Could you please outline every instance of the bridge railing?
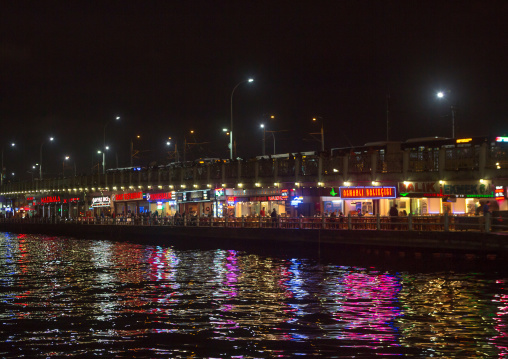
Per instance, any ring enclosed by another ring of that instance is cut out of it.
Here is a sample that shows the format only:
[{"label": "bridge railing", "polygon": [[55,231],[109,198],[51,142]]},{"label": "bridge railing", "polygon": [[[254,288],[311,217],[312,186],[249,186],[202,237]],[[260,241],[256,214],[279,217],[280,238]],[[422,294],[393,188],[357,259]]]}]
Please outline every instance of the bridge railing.
[{"label": "bridge railing", "polygon": [[209,227],[238,228],[271,228],[290,229],[313,230],[317,229],[324,230],[416,231],[426,232],[431,231],[466,231],[471,230],[484,232],[497,231],[508,231],[508,218],[499,216],[456,216],[447,214],[435,216],[414,216],[410,214],[406,216],[391,217],[378,215],[374,216],[322,217],[287,217],[279,216],[275,218],[267,217],[227,217],[221,218],[192,216],[152,217],[87,217],[71,218],[49,217],[9,218],[0,218],[0,223],[26,223],[64,225],[68,224],[91,225],[134,225],[138,226]]}]

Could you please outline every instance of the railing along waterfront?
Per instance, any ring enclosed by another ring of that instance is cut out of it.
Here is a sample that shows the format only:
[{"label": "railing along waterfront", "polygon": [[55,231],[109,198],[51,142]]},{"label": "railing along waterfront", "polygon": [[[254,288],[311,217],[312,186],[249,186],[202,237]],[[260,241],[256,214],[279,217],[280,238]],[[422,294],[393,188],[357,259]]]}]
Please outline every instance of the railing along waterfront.
[{"label": "railing along waterfront", "polygon": [[36,217],[26,218],[1,218],[0,223],[22,223],[64,225],[68,224],[91,225],[120,225],[153,226],[192,227],[257,228],[291,229],[314,230],[318,229],[337,230],[361,230],[382,231],[386,230],[399,231],[418,231],[422,232],[435,231],[447,232],[452,231],[464,231],[473,230],[482,232],[501,231],[508,231],[508,218],[488,215],[484,216],[456,216],[452,215],[432,216],[415,216],[411,214],[407,216],[392,217],[386,216],[365,216],[361,217],[353,216],[332,218],[328,217],[284,217],[280,216],[274,219],[270,217],[226,217],[222,218],[189,216],[181,217],[174,216],[170,217],[118,217],[114,218],[106,217],[96,217],[62,218],[57,217],[47,218]]}]

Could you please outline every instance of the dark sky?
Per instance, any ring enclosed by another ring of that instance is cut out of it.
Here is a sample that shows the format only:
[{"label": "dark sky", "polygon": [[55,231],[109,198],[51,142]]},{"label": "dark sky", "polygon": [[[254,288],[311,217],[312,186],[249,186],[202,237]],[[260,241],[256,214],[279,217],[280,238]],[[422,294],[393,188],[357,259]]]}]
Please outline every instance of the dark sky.
[{"label": "dark sky", "polygon": [[[106,141],[113,148],[107,164],[113,165],[117,154],[120,166],[128,166],[130,141],[138,134],[143,137],[134,148],[146,151],[139,162],[165,158],[165,140],[169,136],[177,140],[181,151],[185,136],[189,142],[210,142],[192,148],[189,156],[229,157],[227,137],[221,129],[230,125],[230,94],[236,84],[251,76],[256,82],[241,84],[234,93],[234,123],[239,157],[260,155],[262,134],[259,125],[269,113],[277,117],[268,123],[268,130],[276,131],[277,152],[316,150],[321,145],[308,134],[320,130],[311,120],[314,115],[324,118],[326,148],[343,147],[386,139],[386,99],[389,92],[392,124],[390,139],[395,140],[431,136],[452,136],[450,105],[457,105],[455,132],[458,137],[508,134],[508,1],[281,1],[14,1],[2,0],[0,4],[0,89],[1,143],[4,147],[4,162],[7,168],[23,176],[39,158],[41,142],[52,134],[56,142],[43,145],[44,166],[53,176],[61,172],[63,155],[71,155],[79,172],[89,172],[102,141],[104,127],[107,122]],[[447,91],[447,100],[438,101],[434,95],[439,90]],[[274,140],[268,138],[267,151],[271,153]],[[18,143],[15,150],[6,146],[11,141]],[[189,130],[195,130],[195,137],[189,136]],[[117,124],[113,118],[122,116]]]}]

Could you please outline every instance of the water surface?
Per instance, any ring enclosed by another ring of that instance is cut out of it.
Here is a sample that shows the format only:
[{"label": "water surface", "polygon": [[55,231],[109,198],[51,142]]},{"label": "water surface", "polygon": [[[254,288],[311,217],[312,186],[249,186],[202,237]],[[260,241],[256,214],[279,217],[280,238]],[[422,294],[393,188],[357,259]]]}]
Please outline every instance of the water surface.
[{"label": "water surface", "polygon": [[309,356],[337,358],[382,356],[491,358],[508,357],[508,294],[506,273],[482,270],[452,271],[397,270],[395,266],[382,268],[360,262],[354,265],[331,261],[326,262],[300,257],[262,255],[228,248],[211,250],[185,249],[100,240],[79,240],[70,238],[0,233],[1,357],[50,357],[95,355],[109,357],[224,357],[253,358]]}]

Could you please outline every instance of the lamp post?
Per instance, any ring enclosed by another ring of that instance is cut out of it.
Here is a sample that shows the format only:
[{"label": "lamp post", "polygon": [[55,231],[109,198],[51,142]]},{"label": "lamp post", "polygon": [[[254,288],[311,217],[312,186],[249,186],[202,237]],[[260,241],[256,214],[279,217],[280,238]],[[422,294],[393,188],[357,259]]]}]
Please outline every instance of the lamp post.
[{"label": "lamp post", "polygon": [[[4,148],[2,145],[1,160],[0,177],[0,185],[4,184],[3,183],[4,171],[4,165],[3,161],[4,153]],[[11,143],[11,147],[14,147],[15,145],[15,143]]]},{"label": "lamp post", "polygon": [[233,131],[233,97],[234,93],[238,86],[242,84],[243,83],[247,82],[251,83],[255,80],[251,78],[247,79],[240,82],[233,88],[231,95],[231,106],[230,113],[231,117],[230,130],[230,158],[232,161],[233,157],[233,146],[234,142]]},{"label": "lamp post", "polygon": [[[130,167],[133,167],[133,158],[135,154],[134,155],[134,150],[133,146],[134,140],[131,140],[130,147]],[[138,135],[137,134],[136,139],[140,139],[140,135]]]},{"label": "lamp post", "polygon": [[[105,142],[106,136],[106,129],[107,125],[113,120],[108,120],[104,126],[103,137],[103,147],[105,150],[106,146],[106,140]],[[106,168],[106,158],[105,151],[103,151],[103,174],[105,174]],[[115,120],[120,120],[120,116],[116,116]]]},{"label": "lamp post", "polygon": [[321,151],[323,151],[325,150],[324,139],[324,133],[323,118],[321,117],[314,117],[313,120],[315,122],[319,121],[317,120],[319,119],[321,123],[321,132],[320,130],[321,138]]},{"label": "lamp post", "polygon": [[[451,111],[452,125],[452,138],[455,138],[455,116],[456,106],[452,105],[450,107]],[[436,95],[438,99],[446,99],[445,93],[441,91],[439,91]]]},{"label": "lamp post", "polygon": [[266,139],[266,129],[264,124],[262,124],[259,126],[263,129],[263,133],[262,148],[262,155],[265,156],[265,151],[266,153],[265,149],[266,145],[265,147]]},{"label": "lamp post", "polygon": [[[42,152],[43,146],[45,142],[44,140],[41,144],[40,149],[40,159],[39,164],[40,180],[44,179],[43,178],[42,165],[43,162],[42,159]],[[50,136],[49,141],[53,141],[54,139],[55,138],[51,137]]]},{"label": "lamp post", "polygon": [[64,169],[65,171],[65,161],[69,160],[70,157],[68,156],[64,156],[64,158],[62,162],[62,178],[66,177],[65,176]]}]

